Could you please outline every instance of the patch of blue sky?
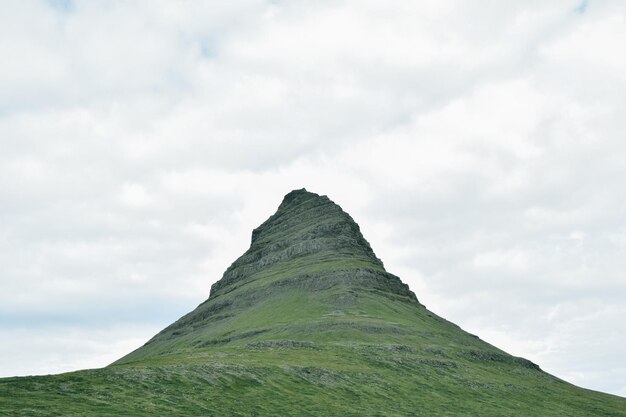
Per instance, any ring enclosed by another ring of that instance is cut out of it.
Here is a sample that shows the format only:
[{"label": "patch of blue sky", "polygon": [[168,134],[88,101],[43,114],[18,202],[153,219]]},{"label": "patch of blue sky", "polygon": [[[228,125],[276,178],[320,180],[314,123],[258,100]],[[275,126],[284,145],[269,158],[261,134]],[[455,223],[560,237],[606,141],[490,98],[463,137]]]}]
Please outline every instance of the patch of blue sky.
[{"label": "patch of blue sky", "polygon": [[204,39],[203,39],[200,44],[200,51],[203,57],[206,58],[213,58],[216,54],[215,45],[210,40]]},{"label": "patch of blue sky", "polygon": [[71,0],[48,0],[49,5],[53,8],[58,11],[67,13],[72,11],[74,8],[74,2]]},{"label": "patch of blue sky", "polygon": [[589,0],[582,0],[579,4],[575,9],[576,12],[580,14],[584,14],[587,10],[589,6]]}]

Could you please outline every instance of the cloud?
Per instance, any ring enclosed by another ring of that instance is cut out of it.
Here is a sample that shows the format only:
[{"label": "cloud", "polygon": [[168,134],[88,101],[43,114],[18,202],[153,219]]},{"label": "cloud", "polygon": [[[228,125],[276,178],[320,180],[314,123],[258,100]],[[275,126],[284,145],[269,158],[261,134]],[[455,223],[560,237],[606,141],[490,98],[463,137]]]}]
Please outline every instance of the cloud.
[{"label": "cloud", "polygon": [[[50,324],[36,332],[20,329],[3,329],[4,342],[0,348],[0,355],[13,359],[3,366],[3,373],[8,374],[36,375],[58,373],[74,368],[89,369],[108,365],[144,342],[143,338],[137,335],[160,330],[154,326],[126,325],[110,327],[104,327],[96,330],[56,324]],[[28,341],[27,347],[24,340]]]},{"label": "cloud", "polygon": [[[18,2],[0,16],[0,53],[9,59],[0,67],[0,285],[0,333],[14,342],[3,356],[22,358],[0,366],[0,375],[48,372],[100,366],[131,349],[207,297],[210,285],[248,247],[251,230],[271,214],[287,191],[302,187],[328,195],[353,215],[389,270],[401,276],[429,308],[510,352],[534,360],[548,370],[582,386],[624,394],[624,370],[614,366],[626,352],[614,324],[626,321],[621,299],[624,293],[625,199],[623,185],[626,149],[622,139],[625,80],[623,53],[625,8],[618,2],[529,2],[514,5],[448,1],[383,3],[378,1],[322,2],[240,0],[201,6],[178,2]],[[103,339],[120,341],[114,354],[101,350]],[[45,350],[57,352],[46,357],[50,367],[35,359]],[[36,334],[65,334],[48,343]]]}]

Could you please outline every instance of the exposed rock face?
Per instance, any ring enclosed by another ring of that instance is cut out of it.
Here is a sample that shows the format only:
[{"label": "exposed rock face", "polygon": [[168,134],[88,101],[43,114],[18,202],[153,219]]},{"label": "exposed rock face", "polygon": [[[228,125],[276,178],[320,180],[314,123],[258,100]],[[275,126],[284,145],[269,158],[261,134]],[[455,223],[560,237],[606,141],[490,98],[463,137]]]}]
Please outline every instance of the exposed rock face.
[{"label": "exposed rock face", "polygon": [[300,189],[287,194],[275,214],[253,231],[251,245],[247,252],[234,262],[223,275],[222,279],[211,287],[211,298],[223,293],[234,286],[249,279],[259,272],[271,266],[281,268],[278,264],[298,258],[309,258],[311,263],[326,263],[344,260],[353,261],[357,260],[371,264],[371,268],[384,270],[382,261],[376,257],[370,246],[361,233],[359,227],[350,216],[328,198]]}]

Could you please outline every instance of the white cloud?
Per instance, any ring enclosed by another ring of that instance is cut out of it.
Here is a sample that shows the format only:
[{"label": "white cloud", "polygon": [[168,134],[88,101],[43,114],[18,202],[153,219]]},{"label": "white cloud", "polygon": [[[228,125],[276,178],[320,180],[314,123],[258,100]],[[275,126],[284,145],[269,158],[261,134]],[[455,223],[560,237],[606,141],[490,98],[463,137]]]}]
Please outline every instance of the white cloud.
[{"label": "white cloud", "polygon": [[[624,394],[624,369],[616,366],[626,345],[607,323],[623,323],[624,261],[626,197],[621,181],[626,165],[623,110],[626,86],[623,54],[625,9],[619,1],[589,2],[582,10],[578,1],[498,3],[443,1],[421,2],[320,2],[241,0],[192,6],[183,2],[72,2],[70,7],[52,7],[49,2],[16,2],[0,15],[0,55],[7,57],[0,69],[0,309],[4,319],[0,332],[16,342],[1,356],[22,358],[0,366],[0,374],[44,372],[99,366],[115,358],[99,349],[103,339],[119,340],[118,356],[140,343],[132,331],[114,329],[116,320],[146,322],[140,335],[147,336],[205,299],[211,283],[247,248],[251,230],[273,212],[287,190],[304,187],[328,195],[353,215],[389,270],[405,279],[429,308],[519,356],[527,356],[557,375],[587,387]],[[65,351],[63,337],[29,346],[30,334],[42,331],[86,340]],[[35,359],[45,349],[56,352],[46,357],[52,368]],[[172,307],[162,311],[163,299]]]},{"label": "white cloud", "polygon": [[106,366],[133,350],[160,329],[153,325],[140,325],[105,327],[96,330],[57,324],[48,324],[42,329],[3,329],[3,341],[0,351],[4,358],[12,358],[3,365],[3,375],[36,375],[58,373],[73,369],[87,369]]},{"label": "white cloud", "polygon": [[119,199],[122,204],[129,207],[139,208],[144,207],[148,207],[153,204],[154,204],[154,200],[147,190],[140,184],[123,184],[121,191],[119,195]]},{"label": "white cloud", "polygon": [[480,269],[486,268],[487,269],[493,268],[502,269],[502,273],[507,273],[520,271],[524,271],[528,269],[528,259],[524,252],[517,249],[508,250],[496,249],[498,250],[478,253],[473,260],[473,264]]}]

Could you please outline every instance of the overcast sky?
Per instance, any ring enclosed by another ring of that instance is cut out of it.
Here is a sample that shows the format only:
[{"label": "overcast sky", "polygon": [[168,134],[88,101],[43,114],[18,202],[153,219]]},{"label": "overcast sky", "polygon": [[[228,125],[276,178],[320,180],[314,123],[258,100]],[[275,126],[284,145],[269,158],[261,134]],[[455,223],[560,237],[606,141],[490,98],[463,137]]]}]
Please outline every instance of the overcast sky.
[{"label": "overcast sky", "polygon": [[622,1],[373,1],[230,0],[205,2],[177,1],[14,1],[3,4],[0,24],[0,376],[41,374],[104,366],[144,343],[148,338],[207,298],[210,286],[249,245],[251,231],[274,212],[286,192],[301,187],[330,197],[354,217],[388,270],[404,279],[426,307],[512,354],[529,358],[550,373],[584,387],[626,396],[626,53],[626,4]]}]

